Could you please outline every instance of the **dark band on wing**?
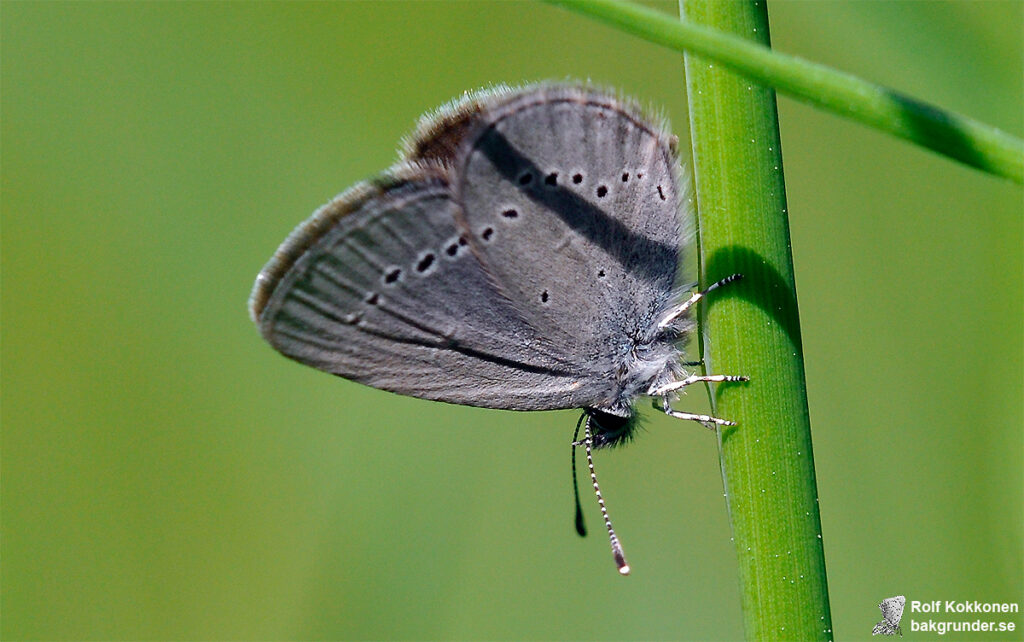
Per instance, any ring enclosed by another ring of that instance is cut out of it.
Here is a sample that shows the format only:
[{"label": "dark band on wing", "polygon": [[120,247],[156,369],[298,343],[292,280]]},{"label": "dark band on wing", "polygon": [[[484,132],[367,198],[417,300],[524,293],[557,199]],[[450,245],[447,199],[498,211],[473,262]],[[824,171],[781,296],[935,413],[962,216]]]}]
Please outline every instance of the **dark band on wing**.
[{"label": "dark band on wing", "polygon": [[[397,343],[441,350],[450,350],[472,358],[517,370],[535,374],[562,377],[579,377],[580,373],[527,363],[465,346],[452,339],[431,340],[426,338],[417,338],[392,334],[385,331],[369,327],[364,323],[358,323],[353,326],[361,332]],[[282,312],[281,318],[291,320],[290,324],[294,329],[274,327],[271,334],[280,334],[298,342],[310,345],[326,352],[336,349],[336,345],[332,338],[320,328],[315,329],[305,320],[290,313]],[[274,342],[282,352],[288,353],[279,342]],[[326,315],[329,319],[342,321],[333,315]],[[314,311],[322,314],[323,310],[310,306]],[[309,305],[310,301],[300,300],[302,304]]]},{"label": "dark band on wing", "polygon": [[[549,189],[539,190],[522,189],[522,193],[532,200],[551,210],[575,231],[599,245],[630,271],[639,270],[647,280],[658,280],[664,276],[664,266],[668,264],[675,265],[678,260],[677,249],[668,244],[637,234],[613,216],[561,185]],[[538,177],[543,173],[530,159],[512,145],[507,138],[492,126],[478,138],[477,146],[500,173],[509,181],[515,183],[520,175],[527,171]],[[637,254],[648,259],[637,264],[634,259]]]},{"label": "dark band on wing", "polygon": [[439,342],[434,342],[424,339],[397,336],[359,324],[357,328],[365,333],[399,343],[437,349],[454,351],[469,357],[507,367],[516,370],[537,374],[566,377],[579,377],[580,373],[554,369],[548,366],[540,366],[504,357],[461,345],[456,340],[446,340]]}]

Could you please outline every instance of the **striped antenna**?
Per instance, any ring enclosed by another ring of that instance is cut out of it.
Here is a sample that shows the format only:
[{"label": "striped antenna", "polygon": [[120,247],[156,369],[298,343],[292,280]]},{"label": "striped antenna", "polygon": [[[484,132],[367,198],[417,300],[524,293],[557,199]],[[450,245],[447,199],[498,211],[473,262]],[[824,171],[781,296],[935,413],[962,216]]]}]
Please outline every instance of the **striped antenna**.
[{"label": "striped antenna", "polygon": [[[591,417],[587,414],[584,426],[584,439],[582,443],[584,447],[591,479],[600,508],[608,533],[614,559],[620,575],[629,575],[630,567],[625,558],[623,549],[613,528],[598,482],[592,456],[592,448]],[[580,442],[573,443],[575,453],[575,447],[582,444]]]}]

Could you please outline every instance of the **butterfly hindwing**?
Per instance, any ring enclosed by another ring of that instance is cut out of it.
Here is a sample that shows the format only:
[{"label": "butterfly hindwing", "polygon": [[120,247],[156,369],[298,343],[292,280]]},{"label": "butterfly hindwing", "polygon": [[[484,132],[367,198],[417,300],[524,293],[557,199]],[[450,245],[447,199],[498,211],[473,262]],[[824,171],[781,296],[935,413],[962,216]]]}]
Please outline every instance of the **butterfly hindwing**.
[{"label": "butterfly hindwing", "polygon": [[326,205],[292,234],[260,275],[249,306],[266,339],[285,355],[327,372],[400,394],[469,405],[515,409],[577,408],[586,392],[579,369],[536,330],[494,286],[457,227],[446,171],[428,166],[404,165],[372,183],[360,185]]}]

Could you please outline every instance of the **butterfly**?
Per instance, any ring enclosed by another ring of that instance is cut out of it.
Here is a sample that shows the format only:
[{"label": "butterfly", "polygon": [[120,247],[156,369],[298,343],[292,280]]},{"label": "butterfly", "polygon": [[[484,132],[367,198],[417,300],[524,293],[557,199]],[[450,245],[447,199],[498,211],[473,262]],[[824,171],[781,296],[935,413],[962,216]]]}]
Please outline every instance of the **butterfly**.
[{"label": "butterfly", "polygon": [[884,619],[875,625],[871,635],[891,635],[898,634],[902,638],[902,632],[899,626],[902,616],[905,604],[905,596],[900,596],[888,597],[878,604]]},{"label": "butterfly", "polygon": [[[358,184],[329,202],[296,228],[260,272],[249,301],[250,314],[265,339],[282,354],[323,371],[398,394],[464,405],[513,410],[584,409],[573,440],[574,476],[576,447],[583,446],[618,568],[624,574],[630,572],[596,482],[590,449],[628,442],[636,428],[635,400],[643,394],[659,399],[665,414],[710,425],[733,425],[727,420],[674,410],[670,401],[682,388],[695,383],[744,381],[741,376],[689,374],[681,361],[682,343],[694,328],[689,311],[709,291],[740,278],[734,274],[687,298],[675,287],[688,223],[677,145],[663,120],[649,118],[634,102],[590,86],[570,83],[542,83],[519,88],[499,87],[467,95],[425,116],[404,144],[398,163],[378,176]],[[584,534],[577,490],[577,531]]]}]

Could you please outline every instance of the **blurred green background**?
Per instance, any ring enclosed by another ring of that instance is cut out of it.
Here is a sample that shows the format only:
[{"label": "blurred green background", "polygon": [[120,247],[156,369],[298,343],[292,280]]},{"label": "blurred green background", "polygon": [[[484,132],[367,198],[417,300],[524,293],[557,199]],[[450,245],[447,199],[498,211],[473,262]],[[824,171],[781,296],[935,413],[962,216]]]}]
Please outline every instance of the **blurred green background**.
[{"label": "blurred green background", "polygon": [[[581,541],[573,532],[568,445],[577,413],[515,413],[464,408],[399,397],[328,376],[284,359],[263,343],[246,315],[245,301],[257,272],[289,230],[329,197],[394,162],[396,145],[422,112],[479,85],[588,77],[664,108],[685,141],[687,118],[680,56],[551,7],[530,3],[123,3],[3,2],[0,6],[2,129],[2,634],[3,639],[734,639],[742,636],[736,571],[714,437],[645,408],[647,432],[629,448],[597,455],[602,485],[635,574],[626,580],[616,575],[592,497],[583,495],[592,537]],[[883,597],[1019,602],[1024,594],[1024,373],[1023,189],[782,97],[780,112],[834,630],[841,639],[868,639]],[[1022,135],[1022,2],[791,2],[772,0],[770,10],[775,47],[838,67]],[[707,408],[698,391],[679,406]]]}]

